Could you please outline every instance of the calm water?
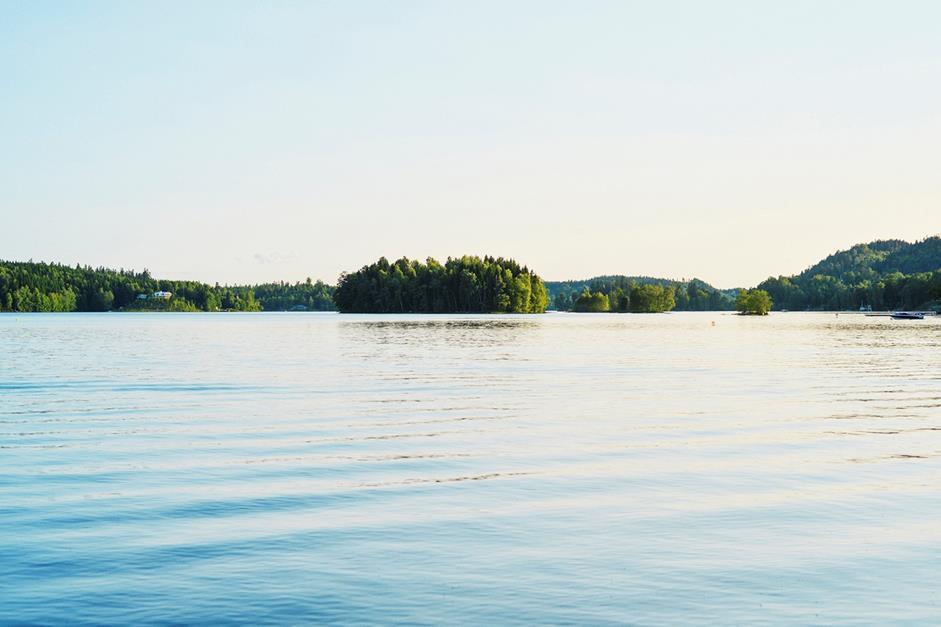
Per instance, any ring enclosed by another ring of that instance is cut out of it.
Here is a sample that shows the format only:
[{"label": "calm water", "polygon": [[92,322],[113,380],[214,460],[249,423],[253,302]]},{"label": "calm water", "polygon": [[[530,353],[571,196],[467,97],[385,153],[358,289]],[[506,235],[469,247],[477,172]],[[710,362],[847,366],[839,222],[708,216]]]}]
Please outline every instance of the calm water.
[{"label": "calm water", "polygon": [[941,617],[941,318],[902,322],[852,315],[794,313],[751,319],[719,314],[486,316],[343,316],[332,314],[0,315],[0,622],[50,623],[581,623],[939,623]]}]

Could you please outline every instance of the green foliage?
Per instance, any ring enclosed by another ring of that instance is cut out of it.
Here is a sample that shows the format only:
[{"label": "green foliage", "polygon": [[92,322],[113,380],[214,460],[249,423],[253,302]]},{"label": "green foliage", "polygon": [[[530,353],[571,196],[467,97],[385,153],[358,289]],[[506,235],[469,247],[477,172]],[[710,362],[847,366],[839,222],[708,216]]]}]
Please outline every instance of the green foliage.
[{"label": "green foliage", "polygon": [[367,313],[429,313],[474,312],[542,313],[549,301],[543,281],[533,272],[510,259],[487,257],[465,256],[449,260],[443,265],[429,257],[424,264],[404,257],[391,264],[385,257],[355,272],[341,275],[334,293],[335,306],[342,312]]},{"label": "green foliage", "polygon": [[[430,258],[423,264],[403,258],[391,264],[385,258],[354,273],[341,275],[337,289],[321,282],[275,283],[253,286],[214,286],[194,281],[158,280],[143,272],[28,262],[0,262],[0,311],[50,312],[128,310],[183,311],[334,310],[334,298],[342,311],[381,312],[543,312],[549,304],[557,310],[636,312],[730,310],[735,308],[735,290],[719,290],[699,280],[677,281],[647,277],[603,276],[588,280],[544,283],[537,275],[511,260],[462,256],[443,265]],[[934,236],[912,244],[898,240],[875,241],[835,253],[798,275],[771,277],[757,286],[768,294],[777,308],[796,310],[854,310],[865,304],[876,310],[899,309],[938,309],[941,305],[941,237]],[[137,299],[157,291],[172,292],[170,302]]]},{"label": "green foliage", "polygon": [[675,287],[651,284],[637,285],[631,285],[629,306],[632,313],[658,313],[672,310],[675,306]]},{"label": "green foliage", "polygon": [[802,276],[812,277],[820,275],[833,277],[845,283],[850,283],[865,279],[871,279],[877,275],[876,267],[884,261],[891,255],[910,245],[906,242],[899,240],[880,240],[865,244],[858,244],[846,250],[835,252],[803,272]]},{"label": "green foliage", "polygon": [[586,287],[582,294],[576,300],[574,304],[574,311],[579,312],[606,312],[610,310],[609,296],[601,292],[590,292]]},{"label": "green foliage", "polygon": [[906,246],[890,254],[880,263],[875,267],[879,272],[886,273],[899,272],[906,275],[941,270],[941,237],[934,236]]},{"label": "green foliage", "polygon": [[856,310],[863,306],[868,306],[875,310],[903,309],[930,309],[941,296],[941,237],[932,237],[913,244],[897,240],[881,241],[857,245],[834,254],[796,276],[771,277],[757,286],[769,293],[777,307],[792,310]]},{"label": "green foliage", "polygon": [[[261,304],[257,301],[252,287],[228,287],[212,286],[194,281],[155,280],[148,271],[119,270],[29,262],[0,262],[0,311],[48,312],[130,310],[167,311],[214,311],[219,310],[256,311],[261,309]],[[158,291],[172,292],[172,299],[139,299],[138,295],[150,295]]]},{"label": "green foliage", "polygon": [[312,282],[309,277],[305,282],[300,282],[293,284],[283,282],[265,284],[254,286],[254,294],[264,311],[331,311],[335,309],[333,301],[333,287],[325,284],[321,281]]},{"label": "green foliage", "polygon": [[585,290],[603,293],[608,297],[610,312],[660,312],[673,310],[686,311],[730,310],[734,308],[734,300],[730,295],[696,279],[683,282],[648,277],[603,276],[584,281],[547,282],[552,308],[561,311],[576,311],[576,302]]},{"label": "green foliage", "polygon": [[770,296],[766,291],[759,289],[750,289],[746,291],[744,289],[739,291],[736,301],[736,310],[743,314],[756,315],[767,315],[770,311],[772,307],[772,300]]}]

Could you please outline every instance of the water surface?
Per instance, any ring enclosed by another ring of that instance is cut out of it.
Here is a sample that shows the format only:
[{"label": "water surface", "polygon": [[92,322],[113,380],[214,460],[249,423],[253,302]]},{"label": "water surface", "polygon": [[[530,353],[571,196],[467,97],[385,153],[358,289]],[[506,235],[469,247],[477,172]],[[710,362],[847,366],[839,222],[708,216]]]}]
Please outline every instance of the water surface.
[{"label": "water surface", "polygon": [[555,623],[938,623],[941,619],[941,368],[941,319],[904,321],[849,315],[792,313],[759,318],[707,313],[656,315],[549,314],[538,316],[359,316],[272,314],[38,314],[0,317],[0,622],[53,623],[379,622],[509,624]]}]

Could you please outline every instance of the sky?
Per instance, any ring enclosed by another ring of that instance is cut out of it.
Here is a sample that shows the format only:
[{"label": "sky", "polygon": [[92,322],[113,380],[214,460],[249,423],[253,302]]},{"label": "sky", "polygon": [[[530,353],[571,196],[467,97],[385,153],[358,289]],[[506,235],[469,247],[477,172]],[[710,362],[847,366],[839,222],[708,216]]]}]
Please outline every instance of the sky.
[{"label": "sky", "polygon": [[751,286],[772,275],[797,273],[839,248],[875,239],[919,239],[941,232],[941,3],[932,1],[599,1],[501,0],[242,2],[0,2],[0,259],[52,261],[150,270],[157,277],[228,283],[321,279],[329,282],[382,256],[425,259],[474,254],[513,257],[550,281],[616,274],[702,279],[720,287]]}]

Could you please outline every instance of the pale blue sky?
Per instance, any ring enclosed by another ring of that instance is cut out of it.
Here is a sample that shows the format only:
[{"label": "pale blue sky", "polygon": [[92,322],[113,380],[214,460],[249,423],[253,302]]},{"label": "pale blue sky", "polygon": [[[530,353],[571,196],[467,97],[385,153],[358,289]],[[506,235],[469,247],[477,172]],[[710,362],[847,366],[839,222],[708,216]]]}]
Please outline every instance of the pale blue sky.
[{"label": "pale blue sky", "polygon": [[378,257],[490,254],[516,257],[550,280],[616,273],[702,278],[720,286],[753,285],[770,274],[797,272],[835,249],[875,238],[919,238],[941,232],[941,2],[587,2],[391,2],[0,2],[0,257],[149,269],[158,276],[228,282],[322,278],[329,281]]}]

